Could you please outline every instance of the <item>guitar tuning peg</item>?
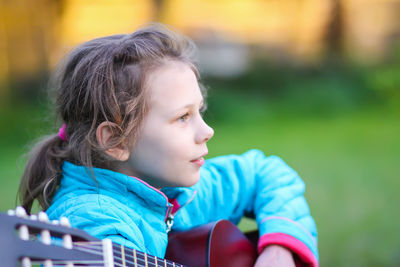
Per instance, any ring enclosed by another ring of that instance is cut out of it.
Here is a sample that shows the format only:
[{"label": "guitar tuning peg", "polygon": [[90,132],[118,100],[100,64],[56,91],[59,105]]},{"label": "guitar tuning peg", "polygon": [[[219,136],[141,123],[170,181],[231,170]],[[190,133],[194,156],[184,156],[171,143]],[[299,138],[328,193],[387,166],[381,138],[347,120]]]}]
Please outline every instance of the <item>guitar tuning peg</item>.
[{"label": "guitar tuning peg", "polygon": [[68,219],[69,218],[63,217],[61,217],[60,220],[60,224],[63,226],[67,227],[71,227],[71,225]]},{"label": "guitar tuning peg", "polygon": [[28,217],[32,220],[37,220],[38,218],[38,216],[34,214],[33,214]]},{"label": "guitar tuning peg", "polygon": [[10,210],[7,211],[7,214],[10,216],[15,216],[16,212],[15,214],[15,211],[10,209]]},{"label": "guitar tuning peg", "polygon": [[25,217],[27,214],[25,210],[22,206],[18,206],[17,208],[16,206],[15,212],[18,217]]},{"label": "guitar tuning peg", "polygon": [[48,216],[45,212],[41,211],[38,213],[38,217],[39,221],[44,222],[49,222],[49,220]]},{"label": "guitar tuning peg", "polygon": [[24,267],[31,267],[32,265],[31,261],[28,257],[24,257],[23,259],[22,257],[21,266]]},{"label": "guitar tuning peg", "polygon": [[53,220],[52,219],[51,224],[55,225],[59,225],[60,223],[61,222],[57,220]]}]

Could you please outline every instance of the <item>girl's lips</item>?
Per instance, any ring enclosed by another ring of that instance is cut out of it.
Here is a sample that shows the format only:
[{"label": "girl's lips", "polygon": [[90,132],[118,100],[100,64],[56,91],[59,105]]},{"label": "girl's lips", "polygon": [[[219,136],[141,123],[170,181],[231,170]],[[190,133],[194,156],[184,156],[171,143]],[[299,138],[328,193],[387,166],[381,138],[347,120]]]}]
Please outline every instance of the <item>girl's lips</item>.
[{"label": "girl's lips", "polygon": [[200,158],[195,160],[192,160],[191,162],[196,164],[201,167],[204,163],[205,161],[203,157]]}]

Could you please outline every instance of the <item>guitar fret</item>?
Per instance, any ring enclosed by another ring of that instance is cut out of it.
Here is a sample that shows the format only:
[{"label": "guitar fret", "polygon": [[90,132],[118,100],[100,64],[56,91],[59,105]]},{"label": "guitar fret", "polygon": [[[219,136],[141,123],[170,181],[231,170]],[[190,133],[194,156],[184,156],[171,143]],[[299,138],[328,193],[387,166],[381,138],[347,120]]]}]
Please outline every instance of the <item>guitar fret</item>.
[{"label": "guitar fret", "polygon": [[106,267],[110,267],[114,266],[114,258],[113,254],[114,250],[113,247],[114,245],[110,239],[103,239],[102,241],[103,247],[104,266]]},{"label": "guitar fret", "polygon": [[147,253],[144,253],[145,267],[148,267],[147,258]]},{"label": "guitar fret", "polygon": [[119,246],[121,247],[121,251],[122,263],[123,267],[126,267],[125,257],[124,246]]},{"label": "guitar fret", "polygon": [[135,267],[137,267],[137,263],[136,250],[133,250],[134,264]]},{"label": "guitar fret", "polygon": [[155,267],[158,267],[157,258],[158,257],[154,256],[155,260]]}]

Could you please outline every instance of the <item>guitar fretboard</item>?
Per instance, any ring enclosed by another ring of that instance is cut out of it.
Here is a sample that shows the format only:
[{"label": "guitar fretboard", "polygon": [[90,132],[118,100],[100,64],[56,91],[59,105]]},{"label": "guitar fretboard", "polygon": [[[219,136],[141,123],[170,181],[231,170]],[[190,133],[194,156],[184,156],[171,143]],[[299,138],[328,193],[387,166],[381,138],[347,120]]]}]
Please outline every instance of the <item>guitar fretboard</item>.
[{"label": "guitar fretboard", "polygon": [[178,264],[168,260],[159,258],[133,249],[122,246],[118,244],[113,243],[113,248],[114,262],[115,266],[128,267],[155,267],[153,266],[162,267],[184,267],[184,265]]}]

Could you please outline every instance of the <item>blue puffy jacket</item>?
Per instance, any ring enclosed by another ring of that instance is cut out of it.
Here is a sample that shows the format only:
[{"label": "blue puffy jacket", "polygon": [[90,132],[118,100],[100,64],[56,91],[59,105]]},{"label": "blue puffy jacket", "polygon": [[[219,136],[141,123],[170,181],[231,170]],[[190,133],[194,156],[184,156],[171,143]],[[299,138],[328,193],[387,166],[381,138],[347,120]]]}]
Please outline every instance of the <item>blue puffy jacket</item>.
[{"label": "blue puffy jacket", "polygon": [[289,167],[279,158],[275,156],[265,157],[260,150],[252,150],[240,155],[222,156],[207,160],[201,169],[199,182],[195,186],[184,188],[163,188],[161,192],[140,179],[104,169],[93,168],[94,180],[91,171],[84,167],[64,162],[61,183],[47,211],[50,219],[59,219],[62,215],[69,219],[72,226],[83,230],[100,239],[108,238],[115,242],[162,258],[165,253],[168,240],[166,223],[170,214],[174,215],[173,230],[184,230],[221,219],[227,219],[237,224],[244,215],[254,215],[260,232],[259,249],[271,244],[277,244],[287,247],[308,266],[318,266],[317,234],[316,227],[303,194],[306,187],[296,172]]}]

